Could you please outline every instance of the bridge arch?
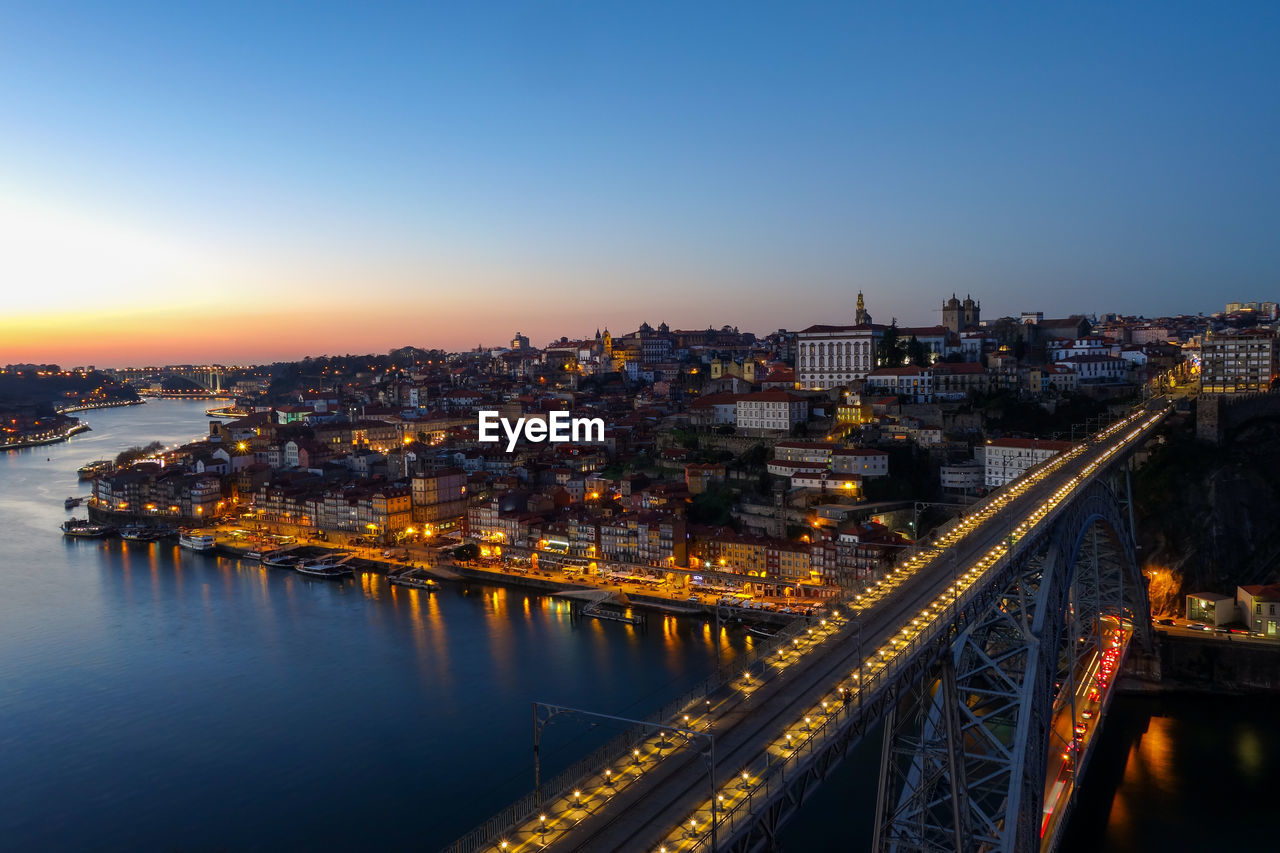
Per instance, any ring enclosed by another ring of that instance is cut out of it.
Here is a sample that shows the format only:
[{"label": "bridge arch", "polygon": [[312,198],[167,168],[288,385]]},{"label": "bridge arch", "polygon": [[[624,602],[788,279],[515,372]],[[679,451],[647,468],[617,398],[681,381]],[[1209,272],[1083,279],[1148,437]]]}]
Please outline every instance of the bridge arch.
[{"label": "bridge arch", "polygon": [[1041,832],[1056,828],[1063,814],[1044,813],[1045,791],[1060,782],[1070,786],[1068,803],[1089,755],[1074,753],[1074,730],[1089,695],[1091,678],[1119,620],[1132,627],[1136,641],[1150,647],[1150,621],[1144,580],[1137,565],[1132,535],[1114,490],[1096,481],[1066,507],[1047,529],[1018,542],[990,603],[960,628],[954,643],[886,722],[875,848],[894,851],[971,850],[1030,851],[1042,849]]}]

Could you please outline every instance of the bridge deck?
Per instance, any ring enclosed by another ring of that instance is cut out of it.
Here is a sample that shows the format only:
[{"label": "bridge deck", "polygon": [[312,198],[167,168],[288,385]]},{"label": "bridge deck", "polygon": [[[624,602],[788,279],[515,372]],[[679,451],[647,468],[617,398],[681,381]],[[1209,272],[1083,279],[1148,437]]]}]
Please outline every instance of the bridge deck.
[{"label": "bridge deck", "polygon": [[859,722],[863,695],[883,687],[912,656],[922,652],[928,640],[949,629],[956,604],[985,583],[1018,538],[1045,522],[1117,454],[1143,438],[1164,413],[1139,412],[1085,443],[1032,470],[1028,475],[1000,491],[879,584],[858,596],[850,611],[814,627],[813,633],[761,666],[759,673],[724,685],[710,695],[703,713],[671,721],[673,726],[713,733],[716,771],[714,789],[704,757],[705,739],[682,743],[679,735],[656,733],[631,756],[620,756],[609,775],[585,779],[576,793],[545,804],[544,811],[504,838],[508,850],[556,849],[582,851],[711,849],[709,831],[713,789],[718,801],[719,847],[750,824],[752,813],[780,793],[779,780],[849,726]]}]

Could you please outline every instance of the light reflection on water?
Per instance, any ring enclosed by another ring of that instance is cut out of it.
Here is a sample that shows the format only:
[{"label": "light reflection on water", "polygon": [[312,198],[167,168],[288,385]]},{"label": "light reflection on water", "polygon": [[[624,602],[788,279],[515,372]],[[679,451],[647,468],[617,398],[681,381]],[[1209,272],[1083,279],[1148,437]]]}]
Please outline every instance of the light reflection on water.
[{"label": "light reflection on water", "polygon": [[[170,443],[208,432],[200,402],[167,401],[86,414],[94,430],[62,445],[0,456],[0,838],[5,849],[435,849],[526,790],[531,782],[529,702],[552,701],[628,716],[643,715],[704,678],[715,664],[708,628],[654,614],[647,632],[626,624],[572,619],[570,603],[509,588],[444,584],[434,595],[366,574],[342,583],[314,580],[243,561],[181,551],[172,543],[66,541],[58,534],[65,496],[88,492],[75,478],[76,466],[155,439]],[[543,746],[549,773],[613,733],[568,722],[551,725]],[[727,661],[749,642],[739,634],[721,646]]]}]

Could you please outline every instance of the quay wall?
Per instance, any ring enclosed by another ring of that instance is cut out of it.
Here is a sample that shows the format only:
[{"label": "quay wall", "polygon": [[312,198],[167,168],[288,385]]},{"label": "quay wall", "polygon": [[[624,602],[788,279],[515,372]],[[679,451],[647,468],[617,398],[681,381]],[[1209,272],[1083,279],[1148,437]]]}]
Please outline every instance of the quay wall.
[{"label": "quay wall", "polygon": [[1216,636],[1197,637],[1155,632],[1155,656],[1131,655],[1125,666],[1124,677],[1118,684],[1125,692],[1182,692],[1240,694],[1280,694],[1280,643],[1261,640],[1239,639]]}]

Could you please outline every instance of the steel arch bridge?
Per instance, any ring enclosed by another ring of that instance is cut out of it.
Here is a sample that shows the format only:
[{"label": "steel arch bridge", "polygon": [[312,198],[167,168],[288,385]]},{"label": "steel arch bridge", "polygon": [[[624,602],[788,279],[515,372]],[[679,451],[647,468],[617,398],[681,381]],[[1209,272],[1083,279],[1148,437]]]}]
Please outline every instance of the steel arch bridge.
[{"label": "steel arch bridge", "polygon": [[1089,700],[1089,674],[1121,629],[1123,646],[1130,636],[1150,651],[1151,633],[1146,587],[1136,560],[1131,526],[1112,488],[1097,481],[1045,532],[1028,540],[994,583],[992,603],[960,627],[954,640],[886,716],[874,849],[897,851],[1025,851],[1053,848],[1065,809],[1074,801],[1075,780],[1084,773],[1091,750],[1077,750],[1076,725],[1088,725],[1080,715]]},{"label": "steel arch bridge", "polygon": [[[1111,699],[1114,678],[1133,644],[1150,649],[1151,629],[1146,587],[1135,558],[1127,460],[1171,410],[1154,401],[999,490],[883,579],[818,623],[793,625],[749,660],[745,672],[724,672],[624,734],[446,848],[451,853],[542,850],[755,853],[779,849],[779,831],[869,731],[884,723],[877,802],[852,807],[875,810],[874,850],[881,851],[1054,851]],[[658,731],[674,727],[710,734],[707,758],[695,742],[673,748]]]}]

